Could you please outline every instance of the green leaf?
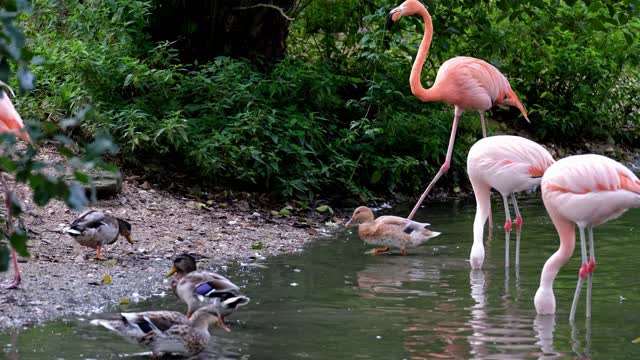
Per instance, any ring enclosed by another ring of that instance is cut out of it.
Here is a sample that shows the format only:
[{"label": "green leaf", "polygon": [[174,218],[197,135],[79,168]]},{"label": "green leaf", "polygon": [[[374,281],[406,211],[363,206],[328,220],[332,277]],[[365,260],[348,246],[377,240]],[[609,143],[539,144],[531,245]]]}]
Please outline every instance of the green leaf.
[{"label": "green leaf", "polygon": [[379,168],[372,174],[370,181],[374,184],[378,183],[381,179],[382,175],[382,173]]},{"label": "green leaf", "polygon": [[264,246],[264,245],[260,240],[258,243],[252,244],[251,248],[255,250],[261,250]]},{"label": "green leaf", "polygon": [[10,251],[6,244],[0,244],[0,272],[7,271],[9,262],[10,255]]},{"label": "green leaf", "polygon": [[10,237],[10,243],[12,248],[19,254],[26,257],[29,256],[27,245],[27,235],[22,229],[18,228],[14,228],[13,234]]},{"label": "green leaf", "polygon": [[315,209],[319,212],[330,212],[332,214],[334,213],[333,209],[329,206],[327,205],[322,205],[318,207]]},{"label": "green leaf", "polygon": [[74,171],[74,178],[83,184],[88,184],[90,181],[90,176],[85,173],[78,171]]}]

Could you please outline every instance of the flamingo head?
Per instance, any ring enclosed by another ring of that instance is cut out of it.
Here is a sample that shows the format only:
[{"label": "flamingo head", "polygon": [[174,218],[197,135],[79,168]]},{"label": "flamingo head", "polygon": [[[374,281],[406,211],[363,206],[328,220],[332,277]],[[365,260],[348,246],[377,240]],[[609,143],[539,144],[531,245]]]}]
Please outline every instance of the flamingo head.
[{"label": "flamingo head", "polygon": [[400,17],[405,16],[409,16],[415,14],[424,9],[424,5],[417,0],[406,0],[399,6],[391,10],[388,17],[387,23],[396,22]]},{"label": "flamingo head", "polygon": [[534,303],[536,310],[537,314],[544,315],[551,314],[555,314],[556,306],[555,295],[554,297],[553,289],[548,287],[546,288],[540,286],[537,291],[534,298]]}]

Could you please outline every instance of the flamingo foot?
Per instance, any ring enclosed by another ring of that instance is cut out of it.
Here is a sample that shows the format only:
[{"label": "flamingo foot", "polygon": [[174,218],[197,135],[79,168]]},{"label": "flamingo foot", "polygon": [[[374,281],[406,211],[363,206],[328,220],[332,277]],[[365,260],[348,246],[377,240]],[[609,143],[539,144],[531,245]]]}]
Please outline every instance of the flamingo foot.
[{"label": "flamingo foot", "polygon": [[157,353],[152,352],[151,356],[150,354],[151,359],[159,359],[160,355]]},{"label": "flamingo foot", "polygon": [[[579,277],[582,278],[586,277],[589,273],[589,265],[585,263],[583,263],[579,271]],[[595,264],[594,265],[595,267]]]},{"label": "flamingo foot", "polygon": [[402,249],[402,254],[403,256],[407,256],[407,252],[406,249]]},{"label": "flamingo foot", "polygon": [[521,216],[517,216],[516,219],[515,223],[516,225],[516,229],[519,230],[521,229],[523,221]]},{"label": "flamingo foot", "polygon": [[596,265],[595,260],[595,259],[591,258],[587,266],[588,267],[588,271],[589,273],[593,273],[594,270]]},{"label": "flamingo foot", "polygon": [[367,254],[375,255],[384,254],[382,253],[387,253],[391,250],[387,247],[383,248],[378,248],[368,251]]},{"label": "flamingo foot", "polygon": [[512,221],[509,219],[508,218],[505,222],[504,227],[506,232],[511,232],[512,228]]},{"label": "flamingo foot", "polygon": [[190,319],[192,315],[189,311],[188,314],[187,312],[185,316]]},{"label": "flamingo foot", "polygon": [[3,285],[2,286],[3,288],[8,289],[17,289],[19,285],[21,282],[21,278],[18,274],[18,276],[15,276],[13,280],[10,282]]}]

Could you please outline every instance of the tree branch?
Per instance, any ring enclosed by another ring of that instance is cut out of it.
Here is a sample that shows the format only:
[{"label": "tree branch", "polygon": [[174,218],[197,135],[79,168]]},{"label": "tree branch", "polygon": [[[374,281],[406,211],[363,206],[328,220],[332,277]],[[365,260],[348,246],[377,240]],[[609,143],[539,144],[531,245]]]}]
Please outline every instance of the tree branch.
[{"label": "tree branch", "polygon": [[295,19],[286,15],[282,8],[272,4],[268,4],[260,3],[262,4],[251,5],[253,6],[239,7],[235,7],[231,9],[236,10],[245,10],[253,8],[261,7],[265,7],[274,9],[278,11],[283,17],[290,21],[292,21]]}]

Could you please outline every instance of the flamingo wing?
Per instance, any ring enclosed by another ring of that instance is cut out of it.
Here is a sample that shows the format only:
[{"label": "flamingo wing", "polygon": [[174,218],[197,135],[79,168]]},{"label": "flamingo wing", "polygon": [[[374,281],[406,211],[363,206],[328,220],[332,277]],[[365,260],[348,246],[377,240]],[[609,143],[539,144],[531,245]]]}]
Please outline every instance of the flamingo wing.
[{"label": "flamingo wing", "polygon": [[565,218],[580,224],[601,224],[620,215],[629,208],[640,207],[640,180],[627,168],[621,164],[604,156],[590,154],[571,156],[560,160],[550,167],[543,177],[542,184],[543,200],[548,207],[557,212]]}]

